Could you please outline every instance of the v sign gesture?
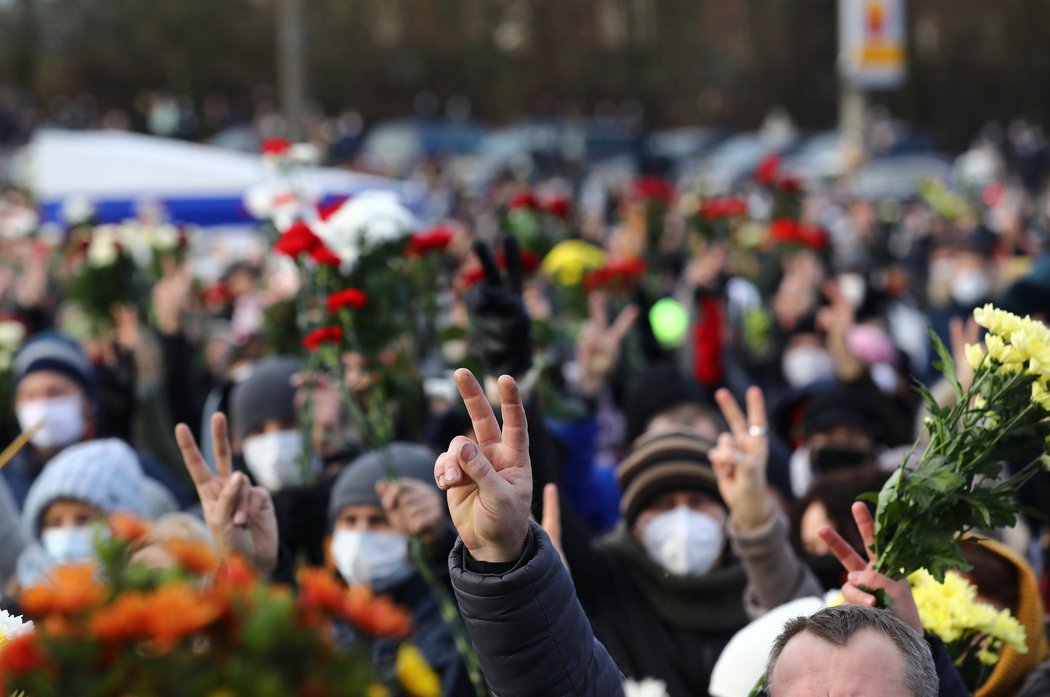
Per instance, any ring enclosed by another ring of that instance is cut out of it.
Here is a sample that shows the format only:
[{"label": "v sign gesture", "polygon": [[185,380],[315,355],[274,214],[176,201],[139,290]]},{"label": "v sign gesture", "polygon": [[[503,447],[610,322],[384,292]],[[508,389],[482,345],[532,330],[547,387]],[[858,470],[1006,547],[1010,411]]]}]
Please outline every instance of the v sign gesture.
[{"label": "v sign gesture", "polygon": [[746,393],[747,405],[746,418],[730,392],[724,388],[717,391],[715,397],[730,429],[728,433],[721,434],[715,447],[708,454],[718,481],[719,490],[736,525],[743,531],[755,529],[766,523],[774,515],[774,504],[767,490],[768,430],[763,394],[759,388],[751,386]]},{"label": "v sign gesture", "polygon": [[498,381],[503,421],[502,430],[480,385],[467,369],[458,369],[455,374],[456,383],[467,408],[477,439],[477,443],[463,436],[455,437],[446,452],[438,456],[435,465],[435,479],[439,487],[446,491],[451,517],[468,551],[477,561],[497,563],[517,560],[523,551],[527,537],[532,493],[532,472],[528,449],[529,443],[525,412],[517,385],[511,376],[503,375]]},{"label": "v sign gesture", "polygon": [[175,435],[186,466],[195,484],[202,506],[205,521],[223,553],[241,554],[261,571],[269,573],[276,567],[278,556],[278,533],[276,516],[271,497],[265,489],[253,486],[245,474],[232,470],[232,457],[226,418],[222,413],[216,413],[211,422],[217,472],[213,474],[205,461],[189,428],[184,423],[176,426]]}]

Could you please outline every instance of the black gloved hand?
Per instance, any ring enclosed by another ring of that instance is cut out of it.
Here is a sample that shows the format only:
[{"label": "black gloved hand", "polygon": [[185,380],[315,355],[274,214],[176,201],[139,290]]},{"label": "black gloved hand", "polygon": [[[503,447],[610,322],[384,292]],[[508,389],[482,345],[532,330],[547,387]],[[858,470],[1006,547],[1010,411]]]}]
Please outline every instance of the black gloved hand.
[{"label": "black gloved hand", "polygon": [[515,238],[509,235],[504,242],[504,252],[507,275],[505,280],[488,245],[477,240],[472,247],[484,270],[484,278],[475,285],[467,295],[467,306],[471,322],[471,334],[474,344],[480,353],[487,372],[495,377],[504,374],[520,377],[532,367],[531,323],[522,299],[523,271],[519,247]]}]

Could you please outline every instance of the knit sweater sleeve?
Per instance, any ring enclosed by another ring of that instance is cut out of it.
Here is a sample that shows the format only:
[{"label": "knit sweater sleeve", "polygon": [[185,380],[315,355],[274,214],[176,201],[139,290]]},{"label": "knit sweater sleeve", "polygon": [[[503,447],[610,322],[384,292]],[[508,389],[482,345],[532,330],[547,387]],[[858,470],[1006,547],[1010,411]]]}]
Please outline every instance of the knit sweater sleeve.
[{"label": "knit sweater sleeve", "polygon": [[449,559],[452,582],[464,622],[477,651],[481,667],[493,693],[505,697],[615,697],[623,694],[621,674],[605,648],[594,636],[591,626],[576,597],[571,581],[549,537],[533,522],[530,526],[530,540],[522,559],[507,573],[486,574],[471,570],[463,543],[458,541]]},{"label": "knit sweater sleeve", "polygon": [[20,523],[18,507],[5,481],[0,477],[0,584],[4,584],[14,571],[19,556],[26,545],[26,539]]},{"label": "knit sweater sleeve", "polygon": [[778,512],[763,526],[746,532],[738,530],[731,520],[727,527],[734,551],[740,559],[748,578],[748,583],[745,593],[745,608],[749,616],[753,619],[786,602],[803,597],[822,595],[822,587],[802,560],[798,558],[788,540],[788,524],[784,515]]}]

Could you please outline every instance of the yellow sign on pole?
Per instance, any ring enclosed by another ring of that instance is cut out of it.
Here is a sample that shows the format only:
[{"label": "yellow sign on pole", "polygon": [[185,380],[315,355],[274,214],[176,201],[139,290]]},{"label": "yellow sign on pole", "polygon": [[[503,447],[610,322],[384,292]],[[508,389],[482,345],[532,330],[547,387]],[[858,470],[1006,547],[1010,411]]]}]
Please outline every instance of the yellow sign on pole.
[{"label": "yellow sign on pole", "polygon": [[860,89],[885,89],[899,86],[904,80],[906,72],[906,37],[905,0],[840,0],[840,69],[844,78],[854,87]]}]

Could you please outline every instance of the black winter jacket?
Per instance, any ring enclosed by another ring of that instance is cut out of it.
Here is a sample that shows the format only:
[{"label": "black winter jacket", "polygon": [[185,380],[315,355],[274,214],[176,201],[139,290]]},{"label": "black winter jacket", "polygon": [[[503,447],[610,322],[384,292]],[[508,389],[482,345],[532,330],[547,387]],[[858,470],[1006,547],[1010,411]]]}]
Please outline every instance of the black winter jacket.
[{"label": "black winter jacket", "polygon": [[468,570],[468,555],[461,541],[457,541],[449,560],[452,582],[465,624],[478,653],[480,664],[493,694],[499,697],[620,697],[623,693],[622,676],[603,645],[597,640],[578,600],[572,582],[548,536],[537,524],[531,523],[526,550],[513,570],[499,575],[487,575]]}]

